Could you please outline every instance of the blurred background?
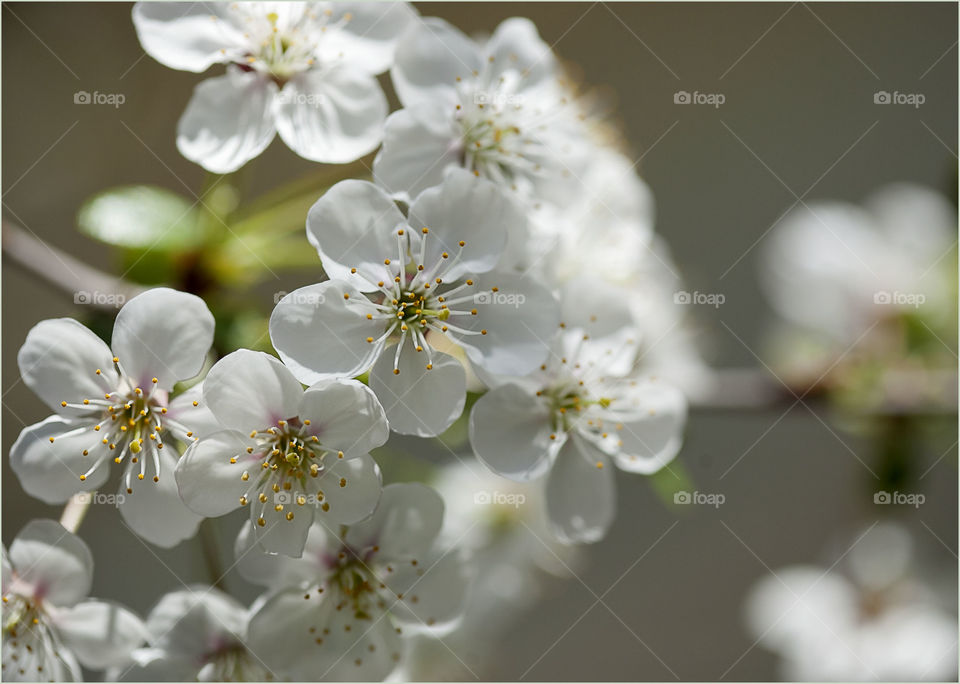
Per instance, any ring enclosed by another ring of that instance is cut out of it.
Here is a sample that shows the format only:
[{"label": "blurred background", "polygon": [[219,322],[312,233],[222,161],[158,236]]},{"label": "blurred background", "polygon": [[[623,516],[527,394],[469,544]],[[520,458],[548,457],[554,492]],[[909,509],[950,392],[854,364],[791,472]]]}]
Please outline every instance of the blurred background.
[{"label": "blurred background", "polygon": [[[696,341],[712,367],[763,369],[767,332],[775,315],[761,292],[757,275],[764,234],[798,198],[858,201],[886,182],[911,181],[939,191],[955,202],[957,178],[957,5],[946,3],[682,3],[483,3],[419,3],[421,14],[441,16],[468,33],[489,32],[506,16],[526,16],[583,81],[615,99],[622,130],[657,201],[657,230],[668,244],[690,291],[724,294],[722,307],[691,307]],[[679,460],[697,491],[724,495],[722,506],[672,506],[647,479],[618,472],[619,516],[605,541],[580,550],[575,579],[543,578],[543,597],[504,627],[494,656],[457,652],[471,672],[448,675],[510,680],[768,680],[780,676],[777,657],[760,646],[744,624],[744,600],[753,584],[781,567],[805,562],[829,568],[861,531],[880,519],[896,519],[911,532],[926,575],[948,611],[955,612],[957,576],[957,432],[955,412],[918,418],[906,448],[914,479],[904,491],[924,493],[921,507],[874,505],[883,455],[875,431],[858,430],[827,401],[788,402],[747,410],[693,409]],[[140,183],[162,186],[191,198],[203,187],[204,171],[177,154],[175,125],[200,75],[170,70],[144,55],[134,34],[128,3],[4,3],[2,13],[2,135],[3,215],[55,247],[107,272],[123,271],[118,252],[77,232],[77,211],[87,198],[111,186]],[[161,592],[210,579],[198,539],[168,551],[150,547],[126,530],[110,506],[93,506],[80,532],[97,559],[93,595],[122,601],[144,615]],[[15,355],[32,324],[46,317],[70,316],[97,322],[92,310],[5,258],[2,275],[2,445],[6,454],[21,429],[50,413],[19,379]],[[276,140],[243,180],[251,197],[317,169]],[[5,545],[31,517],[59,517],[60,510],[26,497],[4,459],[2,514]],[[231,296],[269,312],[275,293],[314,281],[319,261],[282,277],[239,288]],[[227,566],[238,520],[229,516],[210,526]],[[451,460],[450,451],[434,442],[407,440],[401,446],[437,463]],[[120,107],[73,104],[77,91],[124,94]],[[874,104],[878,91],[924,94],[920,107]],[[675,104],[678,91],[723,94],[720,107]],[[257,594],[252,586],[230,573],[222,585],[247,601]],[[162,257],[145,254],[138,268],[163,273]],[[386,478],[410,472],[381,459]],[[952,364],[956,358],[955,338],[943,340]],[[42,266],[54,272],[64,267],[52,256]]]}]

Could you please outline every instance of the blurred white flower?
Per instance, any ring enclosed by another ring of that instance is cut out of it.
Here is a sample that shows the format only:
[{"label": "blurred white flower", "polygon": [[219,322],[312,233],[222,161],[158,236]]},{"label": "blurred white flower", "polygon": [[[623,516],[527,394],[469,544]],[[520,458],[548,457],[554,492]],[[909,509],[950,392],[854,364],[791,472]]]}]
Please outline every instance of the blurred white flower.
[{"label": "blurred white flower", "polygon": [[389,432],[384,412],[371,390],[355,380],[323,380],[304,391],[300,383],[278,359],[262,352],[239,350],[224,357],[210,370],[203,384],[204,402],[225,429],[202,438],[187,450],[177,467],[176,478],[182,498],[191,509],[204,516],[221,516],[241,506],[249,506],[251,525],[257,540],[266,551],[299,557],[315,515],[332,524],[351,523],[369,516],[376,506],[381,490],[379,468],[367,452],[386,442]]},{"label": "blurred white flower", "polygon": [[392,431],[423,436],[440,435],[463,411],[466,379],[462,363],[435,348],[430,340],[445,337],[464,348],[471,362],[493,373],[517,375],[528,372],[543,360],[558,320],[558,307],[551,292],[532,278],[495,269],[501,258],[509,230],[526,222],[494,184],[460,170],[449,173],[441,185],[419,194],[406,217],[380,188],[368,182],[349,180],[336,184],[310,210],[306,230],[331,280],[294,291],[280,300],[270,319],[270,334],[275,349],[301,382],[310,383],[329,377],[351,377],[370,370],[370,386],[383,403]]},{"label": "blurred white flower", "polygon": [[168,67],[201,73],[217,62],[228,65],[226,74],[200,82],[178,125],[177,146],[185,157],[216,173],[230,173],[261,153],[278,133],[285,143],[303,158],[326,163],[348,163],[372,151],[380,142],[388,109],[386,99],[375,76],[391,67],[396,39],[417,16],[407,3],[338,2],[232,3],[140,2],[133,7],[133,19],[143,50]]},{"label": "blurred white flower", "polygon": [[573,96],[561,82],[562,74],[548,45],[542,41],[531,21],[514,17],[501,23],[487,42],[477,43],[440,18],[428,18],[409,27],[398,43],[391,78],[404,108],[387,118],[383,147],[374,162],[374,177],[388,190],[410,200],[424,189],[440,184],[448,167],[464,168],[519,193],[524,200],[563,196],[563,186],[569,175],[567,166],[586,156],[585,134]]},{"label": "blurred white flower", "polygon": [[244,576],[272,588],[249,624],[249,648],[273,670],[297,679],[341,681],[376,681],[384,679],[399,663],[403,649],[400,635],[410,633],[444,634],[455,627],[462,613],[467,582],[466,568],[455,551],[441,553],[434,543],[442,525],[443,501],[435,491],[421,484],[407,483],[385,486],[379,507],[370,519],[349,527],[340,538],[320,523],[312,527],[304,556],[298,560],[244,553],[251,540],[243,533],[238,541],[239,566]]},{"label": "blurred white flower", "polygon": [[495,677],[491,663],[514,621],[524,612],[549,595],[547,579],[552,576],[569,579],[582,563],[578,547],[561,544],[554,537],[545,514],[543,482],[517,483],[493,474],[471,459],[443,466],[432,483],[445,501],[444,523],[440,536],[442,546],[462,548],[472,570],[466,606],[460,625],[441,642],[422,636],[408,637],[401,668],[393,673],[393,681],[454,681],[471,676],[470,669],[482,676]]},{"label": "blurred white flower", "polygon": [[245,646],[249,611],[230,596],[213,587],[194,586],[163,595],[145,620],[150,645],[133,651],[134,665],[108,673],[108,679],[127,681],[190,681],[211,682],[272,681],[274,676]]},{"label": "blurred white flower", "polygon": [[923,187],[902,183],[883,187],[866,200],[863,208],[840,202],[812,202],[791,212],[777,224],[764,241],[760,275],[764,290],[778,314],[791,323],[815,333],[831,344],[851,344],[875,321],[898,314],[915,313],[931,321],[946,321],[954,310],[956,282],[955,257],[948,256],[957,239],[957,217],[953,206],[941,195]]},{"label": "blurred white flower", "polygon": [[781,656],[784,679],[794,681],[948,681],[957,677],[957,618],[944,610],[945,602],[911,576],[911,538],[903,528],[890,524],[879,524],[862,535],[847,555],[847,577],[830,568],[801,565],[781,569],[757,582],[746,602],[747,623],[755,638]]},{"label": "blurred white flower", "polygon": [[53,520],[34,520],[26,525],[15,538],[9,550],[3,549],[2,570],[3,613],[2,676],[5,681],[82,681],[80,665],[97,671],[129,662],[132,651],[146,640],[146,630],[140,619],[126,608],[110,602],[88,599],[93,573],[93,560],[89,549],[82,540]]},{"label": "blurred white flower", "polygon": [[178,494],[173,474],[178,459],[177,444],[192,443],[196,438],[189,424],[196,400],[188,393],[170,401],[170,391],[178,381],[190,379],[200,371],[213,339],[214,318],[200,297],[159,287],[129,300],[120,311],[113,326],[112,349],[82,324],[70,318],[43,320],[32,329],[17,356],[22,379],[57,414],[23,430],[10,452],[11,465],[27,493],[48,503],[62,503],[77,492],[97,490],[108,481],[108,461],[121,464],[124,473],[117,501],[122,517],[134,532],[158,546],[170,547],[194,534],[201,518],[185,507]]},{"label": "blurred white flower", "polygon": [[629,315],[623,302],[606,293],[598,283],[578,281],[570,283],[564,292],[561,330],[549,358],[537,371],[521,379],[491,380],[495,387],[476,402],[470,415],[470,442],[478,458],[495,473],[519,481],[533,480],[549,472],[546,487],[546,507],[555,534],[565,542],[595,542],[604,536],[616,513],[615,483],[611,463],[628,472],[651,474],[669,463],[680,449],[687,405],[682,393],[668,384],[635,372],[637,349],[635,329],[621,327]]}]

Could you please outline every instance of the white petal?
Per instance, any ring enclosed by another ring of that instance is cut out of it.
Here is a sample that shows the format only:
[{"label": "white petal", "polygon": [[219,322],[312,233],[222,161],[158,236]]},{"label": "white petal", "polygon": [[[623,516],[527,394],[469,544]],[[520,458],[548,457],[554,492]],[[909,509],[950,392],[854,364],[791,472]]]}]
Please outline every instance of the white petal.
[{"label": "white petal", "polygon": [[203,400],[203,383],[199,382],[169,401],[167,417],[178,422],[192,432],[197,437],[203,437],[223,429],[223,427]]},{"label": "white petal", "polygon": [[198,585],[187,589],[170,592],[162,597],[148,615],[146,623],[149,632],[153,637],[153,645],[164,650],[169,658],[192,659],[206,655],[214,644],[238,644],[245,634],[247,618],[247,609],[228,595],[213,587]]},{"label": "white petal", "polygon": [[[458,168],[449,170],[440,186],[428,189],[418,196],[411,205],[409,222],[418,238],[425,241],[425,265],[431,265],[443,261],[442,253],[450,254],[450,260],[459,254],[459,259],[451,266],[443,271],[443,280],[455,281],[466,275],[475,275],[489,271],[497,264],[505,249],[508,230],[522,230],[526,220],[500,188],[488,180],[474,176],[471,172]],[[431,231],[424,237],[418,231],[425,226]],[[464,241],[464,248],[458,245]]]},{"label": "white petal", "polygon": [[375,77],[358,69],[342,66],[333,66],[328,68],[309,70],[296,76],[284,86],[277,100],[275,118],[277,131],[286,144],[299,155],[309,160],[326,163],[346,163],[356,160],[374,150],[382,139],[384,122],[388,112],[386,97]]},{"label": "white petal", "polygon": [[[296,558],[301,557],[310,528],[314,520],[316,505],[306,504],[301,506],[294,503],[286,503],[280,511],[275,510],[275,499],[270,499],[260,508],[251,508],[251,522],[253,526],[255,539],[261,548],[271,554],[280,554]],[[290,502],[296,501],[299,496],[305,496],[309,493],[302,489],[298,490],[296,486],[288,493]],[[256,520],[261,515],[265,524],[261,525]],[[254,501],[249,506],[262,506],[258,502]],[[292,512],[294,516],[288,520],[287,516]]]},{"label": "white petal", "polygon": [[289,419],[297,415],[303,393],[302,386],[290,371],[280,360],[266,353],[242,349],[224,357],[213,366],[204,381],[204,402],[222,425],[246,433],[275,426],[279,420]]},{"label": "white petal", "polygon": [[141,294],[126,303],[117,316],[113,330],[112,349],[119,359],[120,367],[139,387],[151,387],[152,378],[156,377],[160,388],[171,389],[176,382],[194,377],[200,372],[213,340],[214,319],[203,300],[194,295],[166,288],[155,288]]},{"label": "white petal", "polygon": [[347,13],[350,17],[339,30],[328,30],[317,44],[317,53],[322,63],[339,59],[370,74],[380,74],[392,66],[395,47],[400,36],[417,18],[417,12],[412,6],[404,2],[379,3],[369,2],[339,2],[329,5],[333,12],[327,23],[337,22]]},{"label": "white petal", "polygon": [[[81,424],[68,422],[56,415],[23,430],[10,450],[10,465],[19,478],[22,487],[28,494],[49,504],[62,503],[78,492],[94,490],[102,486],[107,479],[110,471],[109,464],[103,464],[82,482],[79,477],[86,473],[106,447],[101,442],[99,434],[93,431],[93,422],[83,432],[65,437],[60,435],[73,430]],[[91,452],[87,457],[82,454],[84,448]],[[56,440],[51,443],[51,436]]]},{"label": "white petal", "polygon": [[510,70],[523,74],[525,88],[531,88],[546,84],[557,76],[556,59],[549,46],[541,39],[533,22],[525,18],[513,17],[505,20],[499,24],[485,47],[484,51],[487,57],[493,57],[491,82]]},{"label": "white petal", "polygon": [[133,22],[140,42],[147,54],[168,67],[195,72],[202,72],[215,63],[237,58],[248,41],[243,38],[243,28],[235,23],[226,5],[184,2],[137,2],[133,9]]},{"label": "white petal", "polygon": [[385,592],[391,614],[399,621],[405,623],[406,631],[443,635],[455,629],[464,610],[469,577],[466,564],[461,560],[454,549],[435,560],[420,560],[416,566],[409,563],[399,563],[383,578],[390,592]]},{"label": "white petal", "polygon": [[466,350],[470,360],[490,372],[509,375],[523,375],[533,370],[544,361],[549,352],[549,343],[559,326],[559,307],[553,295],[530,276],[500,272],[491,272],[477,277],[473,305],[478,315],[456,317],[453,321],[460,327],[479,332],[486,330],[486,334],[476,335],[451,334]]},{"label": "white petal", "polygon": [[367,314],[373,315],[376,311],[370,302],[361,292],[341,281],[333,280],[302,288],[286,295],[275,307],[270,320],[271,341],[287,368],[303,383],[312,384],[331,377],[352,377],[367,371],[382,348],[382,344],[369,344],[367,338],[379,339],[385,330],[383,320],[367,320]]},{"label": "white petal", "polygon": [[358,551],[378,546],[377,559],[424,557],[441,529],[444,507],[443,500],[437,492],[428,486],[417,483],[394,483],[384,487],[378,507],[371,518],[351,526],[345,540],[354,549]]},{"label": "white petal", "polygon": [[[160,470],[158,482],[152,481],[155,474],[151,456],[142,450],[139,458],[148,460],[144,480],[139,480],[135,474],[130,479],[131,494],[127,492],[122,482],[118,497],[120,513],[126,525],[140,537],[162,548],[170,548],[191,537],[196,533],[202,518],[188,508],[180,497],[174,473],[177,461],[169,446],[159,451]],[[127,467],[139,472],[139,464],[128,464]]]},{"label": "white petal", "polygon": [[[363,291],[371,291],[379,280],[392,281],[397,267],[387,268],[384,259],[396,259],[398,251],[397,231],[406,227],[406,220],[392,199],[381,189],[369,182],[351,179],[338,183],[331,188],[311,207],[307,217],[307,237],[319,253],[326,273],[332,279],[344,281]],[[352,273],[352,269],[357,269],[357,274]]]},{"label": "white petal", "polygon": [[178,124],[177,133],[177,148],[185,157],[214,173],[226,174],[235,171],[260,154],[271,142],[275,134],[273,111],[278,90],[276,84],[255,71],[246,72],[230,67],[225,75],[205,80],[198,84]]},{"label": "white petal", "polygon": [[455,130],[449,117],[444,119],[446,110],[431,101],[416,106],[396,111],[386,119],[382,146],[374,160],[373,175],[379,185],[408,202],[426,189],[440,184],[448,167],[460,167],[463,152],[462,133]]},{"label": "white petal", "polygon": [[244,472],[250,472],[255,479],[260,472],[260,457],[256,454],[248,454],[246,448],[254,443],[245,434],[235,431],[220,431],[191,444],[177,464],[175,473],[179,494],[188,507],[197,514],[207,517],[215,517],[223,515],[240,506],[240,498],[250,489],[252,482],[241,479]]},{"label": "white petal", "polygon": [[327,658],[310,668],[297,671],[304,678],[321,674],[324,681],[349,681],[366,682],[383,681],[397,665],[403,652],[403,646],[400,635],[389,618],[381,613],[375,613],[368,617],[359,618],[350,611],[334,611],[329,624],[331,633],[324,637],[324,642],[321,646]]},{"label": "white petal", "polygon": [[316,484],[324,493],[323,503],[329,504],[329,509],[317,508],[316,516],[333,530],[340,524],[351,524],[369,517],[377,506],[381,492],[381,477],[379,468],[371,456],[364,454],[354,458],[337,460],[330,468],[326,468]]},{"label": "white petal", "polygon": [[303,394],[299,415],[300,421],[310,420],[309,434],[317,436],[323,446],[333,451],[342,451],[345,458],[363,455],[386,442],[389,436],[389,428],[385,414],[375,394],[366,386],[355,380],[342,379],[321,381],[307,389]]},{"label": "white petal", "polygon": [[241,576],[251,583],[272,588],[296,587],[313,582],[327,573],[326,556],[340,548],[340,542],[323,523],[316,522],[309,528],[302,556],[298,558],[287,556],[267,553],[257,542],[253,526],[245,523],[241,528],[234,546],[236,566]]},{"label": "white petal", "polygon": [[606,456],[574,434],[560,451],[547,480],[546,489],[547,512],[555,535],[563,543],[590,543],[601,540],[614,519],[616,511],[616,494],[614,473]]},{"label": "white petal", "polygon": [[614,402],[614,414],[619,415],[623,427],[610,436],[617,444],[609,452],[615,454],[616,465],[626,471],[648,474],[658,471],[675,457],[681,446],[687,406],[683,394],[674,387],[658,382],[646,382],[634,388],[635,404],[629,411],[621,412]]},{"label": "white petal", "polygon": [[[107,391],[115,389],[107,383],[106,378],[116,379],[112,360],[113,354],[105,343],[91,331],[74,319],[62,318],[41,321],[31,329],[17,357],[21,376],[26,384],[49,406],[59,413],[72,416],[76,411],[61,408],[61,402],[79,403],[85,398],[99,398]],[[97,369],[102,369],[103,376],[96,376]]]},{"label": "white petal", "polygon": [[547,404],[534,393],[513,384],[508,384],[485,393],[475,404],[471,412],[469,432],[471,445],[478,459],[496,474],[521,482],[538,478],[549,469],[552,458],[563,441],[561,434],[552,439],[551,416]]},{"label": "white petal", "polygon": [[5,546],[0,548],[0,561],[2,561],[2,590],[4,596],[9,592],[9,586],[13,578],[13,571],[8,557],[8,553]]},{"label": "white petal", "polygon": [[397,46],[394,66],[391,71],[393,85],[403,105],[408,106],[423,101],[439,102],[452,108],[456,102],[456,79],[469,77],[481,68],[481,58],[477,47],[468,37],[445,21],[439,18],[427,17],[418,22],[405,33]]},{"label": "white petal", "polygon": [[395,345],[386,349],[370,371],[370,386],[382,403],[392,431],[400,433],[428,437],[439,435],[452,425],[462,413],[466,394],[466,375],[462,365],[452,356],[436,351],[432,352],[432,369],[427,369],[427,352],[417,352],[409,346],[409,341],[405,341],[401,351],[397,369],[400,373],[394,374]]},{"label": "white petal", "polygon": [[130,662],[132,651],[147,640],[148,634],[140,618],[124,607],[111,602],[92,600],[80,603],[68,610],[56,615],[55,624],[65,646],[73,651],[82,665],[88,668],[97,670],[112,666],[119,666]]},{"label": "white petal", "polygon": [[78,537],[53,520],[33,520],[26,525],[15,538],[9,549],[9,561],[18,579],[31,585],[34,589],[34,595],[47,601],[54,606],[65,607],[72,606],[87,596],[91,586],[93,570],[93,557],[87,545]]}]

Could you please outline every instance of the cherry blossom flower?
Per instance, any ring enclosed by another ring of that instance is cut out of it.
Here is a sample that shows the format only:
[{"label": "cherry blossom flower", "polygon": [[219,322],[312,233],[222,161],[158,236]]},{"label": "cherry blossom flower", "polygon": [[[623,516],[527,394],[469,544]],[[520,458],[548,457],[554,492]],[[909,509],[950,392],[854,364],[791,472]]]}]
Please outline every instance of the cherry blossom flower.
[{"label": "cherry blossom flower", "polygon": [[529,20],[514,17],[500,24],[486,43],[477,43],[440,18],[427,18],[409,27],[398,43],[391,78],[404,108],[387,118],[383,146],[374,163],[374,175],[378,183],[405,199],[413,198],[425,189],[441,182],[448,167],[465,168],[519,193],[521,199],[564,198],[570,169],[589,156],[588,134],[580,119],[580,112],[551,51]]},{"label": "cherry blossom flower", "polygon": [[328,377],[352,377],[370,370],[370,386],[383,403],[392,431],[429,437],[443,432],[463,411],[466,377],[460,361],[436,348],[438,340],[462,346],[470,362],[493,373],[517,375],[531,371],[547,356],[547,341],[555,330],[559,310],[552,293],[532,278],[496,269],[505,247],[508,231],[526,221],[493,183],[456,169],[438,186],[424,191],[410,206],[408,218],[381,189],[371,183],[351,180],[336,184],[311,208],[307,223],[308,236],[318,251],[329,281],[296,290],[280,300],[269,321],[271,339],[281,358],[302,383],[312,383]]},{"label": "cherry blossom flower", "polygon": [[919,581],[913,566],[912,538],[902,526],[883,522],[858,535],[842,566],[826,568],[808,564],[785,567],[757,582],[746,600],[747,625],[757,641],[780,655],[784,679],[795,681],[948,681],[957,677],[957,619],[943,608],[953,602]]},{"label": "cherry blossom flower", "polygon": [[204,380],[204,402],[225,429],[205,437],[191,446],[177,466],[176,477],[182,498],[191,509],[204,516],[221,516],[239,507],[249,507],[252,527],[258,542],[268,551],[299,557],[315,515],[332,524],[351,523],[369,516],[376,506],[381,490],[379,468],[367,452],[385,442],[390,432],[382,408],[371,390],[355,380],[325,380],[305,389],[279,360],[262,352],[238,350],[218,361]]},{"label": "cherry blossom flower", "polygon": [[82,540],[53,520],[34,520],[27,524],[14,539],[9,551],[3,549],[2,574],[3,608],[2,675],[5,681],[83,681],[80,666],[96,671],[128,663],[132,651],[146,639],[146,630],[140,619],[127,609],[112,602],[88,599],[93,573],[93,560],[89,549]]},{"label": "cherry blossom flower", "polygon": [[475,403],[470,416],[470,441],[476,455],[492,472],[517,481],[528,481],[547,474],[546,507],[555,534],[564,542],[595,542],[604,536],[616,513],[615,486],[611,463],[628,472],[650,474],[662,468],[674,458],[680,447],[687,406],[683,394],[669,384],[634,372],[637,359],[636,331],[620,325],[628,316],[625,306],[612,295],[606,296],[598,283],[572,282],[563,295],[563,322],[550,357],[533,373],[521,379],[491,380],[494,388]]},{"label": "cherry blossom flower", "polygon": [[194,534],[201,519],[182,504],[173,475],[179,454],[176,447],[197,439],[189,424],[197,401],[190,392],[171,400],[170,394],[176,382],[194,377],[201,369],[213,338],[214,319],[200,297],[158,287],[129,300],[119,312],[114,325],[111,350],[98,336],[72,318],[43,320],[30,331],[17,357],[23,381],[57,414],[23,430],[10,452],[11,465],[26,493],[48,503],[62,503],[78,492],[98,489],[107,482],[110,461],[120,465],[123,473],[117,505],[126,524],[138,535],[159,546],[170,547]]},{"label": "cherry blossom flower", "polygon": [[[434,543],[442,525],[443,501],[435,491],[417,482],[386,485],[378,508],[371,518],[350,527],[340,536],[320,523],[312,527],[303,559],[295,560],[278,557],[254,557],[255,551],[241,555],[240,568],[247,577],[273,588],[249,624],[249,647],[274,671],[299,679],[379,681],[385,678],[401,660],[403,634],[444,634],[455,628],[462,612],[467,582],[466,567],[455,552],[439,553]],[[240,549],[251,540],[238,540]]]},{"label": "cherry blossom flower", "polygon": [[163,595],[146,619],[149,645],[132,652],[135,665],[111,673],[111,678],[125,681],[192,681],[211,682],[234,681],[272,681],[274,676],[245,645],[249,610],[215,587],[193,586]]},{"label": "cherry blossom flower", "polygon": [[200,73],[217,63],[228,64],[226,73],[199,83],[178,125],[177,146],[184,156],[215,173],[233,172],[265,150],[277,133],[295,153],[310,160],[328,163],[348,163],[372,151],[380,142],[388,109],[386,99],[375,77],[391,66],[396,39],[417,15],[407,3],[366,3],[360,2],[280,3],[236,2],[228,3],[136,3],[132,16],[141,44],[148,54],[168,67]]}]

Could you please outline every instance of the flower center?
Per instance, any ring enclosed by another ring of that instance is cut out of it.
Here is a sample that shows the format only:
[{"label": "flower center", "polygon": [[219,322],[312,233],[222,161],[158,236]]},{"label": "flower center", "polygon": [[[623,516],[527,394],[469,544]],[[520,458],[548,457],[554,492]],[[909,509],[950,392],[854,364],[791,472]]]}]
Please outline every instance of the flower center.
[{"label": "flower center", "polygon": [[[310,493],[310,480],[321,476],[325,469],[324,458],[333,451],[323,446],[308,419],[291,418],[286,420],[278,420],[276,425],[262,430],[252,430],[249,437],[255,441],[255,446],[247,447],[247,453],[256,455],[261,467],[254,473],[244,470],[240,479],[250,483],[247,491],[240,499],[240,505],[248,505],[256,491],[256,499],[261,505],[261,511],[257,519],[257,525],[266,526],[265,511],[271,505],[278,514],[287,511],[283,516],[288,522],[295,519],[295,507],[309,504],[318,505],[325,511],[331,509],[321,488]],[[346,478],[340,478],[333,486],[347,487]],[[343,458],[343,452],[337,451],[336,458]]]},{"label": "flower center", "polygon": [[459,279],[448,283],[443,278],[461,259],[466,241],[457,241],[458,250],[454,255],[442,250],[434,264],[426,265],[429,228],[421,228],[418,256],[413,256],[409,243],[409,237],[404,229],[397,230],[397,259],[385,258],[379,272],[362,272],[352,267],[351,272],[359,275],[376,288],[370,299],[377,312],[366,314],[369,320],[383,319],[385,332],[378,338],[369,337],[365,340],[370,344],[379,344],[389,341],[397,341],[393,373],[399,374],[399,360],[401,351],[408,336],[415,351],[427,353],[427,370],[433,369],[432,349],[427,341],[427,334],[486,335],[488,330],[473,330],[454,324],[452,318],[478,315],[477,308],[459,308],[497,292],[498,288],[492,287],[489,293],[479,292],[472,278]]},{"label": "flower center", "polygon": [[[21,679],[26,675],[28,679],[34,677],[38,679],[56,678],[58,674],[57,661],[61,659],[59,641],[53,631],[49,628],[46,616],[39,602],[15,593],[9,593],[3,597],[3,655],[2,670],[4,679]],[[19,677],[13,677],[15,670]]]},{"label": "flower center", "polygon": [[[93,460],[88,470],[78,477],[83,482],[111,457],[118,465],[128,458],[129,464],[140,464],[139,480],[144,480],[148,461],[152,460],[154,468],[153,482],[158,482],[161,474],[159,452],[164,446],[164,436],[168,431],[171,437],[184,442],[195,438],[191,430],[167,416],[168,392],[158,389],[158,378],[153,378],[146,392],[121,372],[119,358],[113,357],[116,382],[110,383],[103,369],[95,369],[95,375],[103,383],[118,387],[104,393],[103,398],[84,398],[79,404],[61,400],[61,407],[84,411],[88,419],[82,426],[62,434],[60,439],[93,431],[96,440],[82,450],[82,455]],[[132,468],[128,466],[125,478],[127,493],[132,493],[131,480]],[[54,444],[56,438],[50,436],[49,441]],[[89,419],[97,421],[91,426]]]}]

